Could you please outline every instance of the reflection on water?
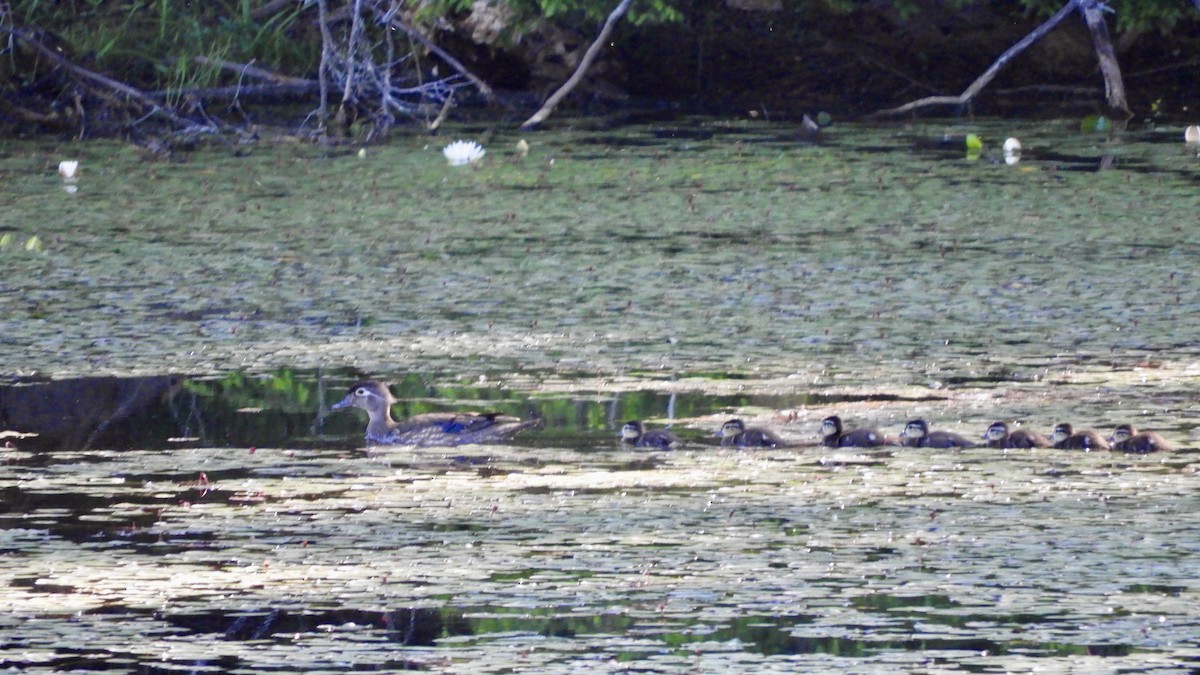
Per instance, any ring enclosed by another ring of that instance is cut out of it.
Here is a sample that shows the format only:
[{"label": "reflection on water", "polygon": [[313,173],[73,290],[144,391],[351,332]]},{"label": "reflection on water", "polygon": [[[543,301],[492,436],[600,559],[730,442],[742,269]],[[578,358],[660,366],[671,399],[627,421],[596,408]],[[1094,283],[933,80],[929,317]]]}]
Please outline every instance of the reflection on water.
[{"label": "reflection on water", "polygon": [[[183,447],[270,447],[295,448],[360,446],[365,417],[353,411],[330,413],[328,409],[360,375],[349,371],[286,371],[260,377],[237,372],[226,376],[185,379],[179,376],[115,378],[107,377],[25,382],[0,387],[0,431],[37,435],[9,439],[9,444],[31,452],[97,449],[167,449]],[[436,382],[421,374],[408,374],[393,380],[391,389],[398,400],[392,414],[398,419],[429,412],[460,410],[496,411],[519,417],[538,416],[546,422],[541,430],[520,436],[515,443],[525,445],[587,448],[615,442],[617,429],[628,419],[654,419],[655,427],[745,408],[779,410],[852,401],[894,402],[904,399],[892,394],[852,395],[819,393],[779,395],[755,394],[721,396],[653,391],[532,395],[491,384],[481,386]],[[694,442],[712,443],[708,429],[675,429]]]}]

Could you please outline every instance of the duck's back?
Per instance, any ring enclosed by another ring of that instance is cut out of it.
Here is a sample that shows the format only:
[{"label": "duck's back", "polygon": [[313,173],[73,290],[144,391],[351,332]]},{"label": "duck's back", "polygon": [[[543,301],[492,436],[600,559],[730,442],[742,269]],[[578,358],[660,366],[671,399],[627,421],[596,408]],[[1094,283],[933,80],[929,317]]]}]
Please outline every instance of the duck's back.
[{"label": "duck's back", "polygon": [[770,430],[755,428],[750,428],[730,438],[722,440],[722,445],[727,445],[739,447],[762,447],[766,448],[783,447],[787,444],[780,437]]}]

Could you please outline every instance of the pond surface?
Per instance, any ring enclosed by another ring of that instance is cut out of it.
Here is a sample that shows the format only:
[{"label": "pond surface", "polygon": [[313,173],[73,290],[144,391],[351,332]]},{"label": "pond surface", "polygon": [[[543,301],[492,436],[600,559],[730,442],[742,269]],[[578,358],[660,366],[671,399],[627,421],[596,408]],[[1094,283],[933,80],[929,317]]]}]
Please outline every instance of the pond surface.
[{"label": "pond surface", "polygon": [[[831,127],[819,144],[801,143],[788,125],[690,118],[615,130],[587,122],[530,137],[529,158],[515,156],[516,134],[460,129],[490,149],[483,165],[450,169],[429,139],[402,139],[358,155],[283,144],[199,149],[177,163],[148,163],[118,144],[0,145],[0,344],[7,384],[0,387],[0,431],[8,431],[0,492],[0,665],[25,672],[342,672],[417,669],[441,672],[1188,672],[1200,668],[1200,552],[1197,429],[1200,161],[1174,128],[1108,136],[1079,133],[1077,122],[973,122]],[[1061,420],[1105,430],[1126,420],[1164,433],[1180,450],[1148,456],[1044,450],[830,450],[814,446],[820,419],[830,413],[895,434],[914,416],[975,438],[995,419],[1015,419],[1044,432]],[[350,383],[365,375],[393,382],[398,414],[475,408],[543,418],[546,427],[500,447],[362,449],[362,413],[327,411]],[[773,428],[797,447],[740,452],[715,446],[712,434],[731,415]],[[671,428],[685,440],[676,452],[638,452],[617,445],[616,429],[633,417]],[[53,168],[64,157],[82,160],[77,192],[66,193]],[[965,160],[958,141],[967,132],[984,136],[984,158]],[[1022,162],[1005,165],[998,148],[1006,135],[1022,138]]]}]

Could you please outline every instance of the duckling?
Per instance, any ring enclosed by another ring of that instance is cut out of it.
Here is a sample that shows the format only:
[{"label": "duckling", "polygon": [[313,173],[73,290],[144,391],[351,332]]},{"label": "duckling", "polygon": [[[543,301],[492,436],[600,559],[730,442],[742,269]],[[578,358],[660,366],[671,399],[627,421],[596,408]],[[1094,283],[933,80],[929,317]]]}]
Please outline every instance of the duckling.
[{"label": "duckling", "polygon": [[1091,429],[1076,432],[1070,423],[1062,423],[1055,426],[1050,438],[1053,442],[1053,447],[1057,449],[1100,450],[1110,450],[1111,446],[1102,435]]},{"label": "duckling", "polygon": [[1123,424],[1116,427],[1112,435],[1108,440],[1111,444],[1111,450],[1133,453],[1146,453],[1158,451],[1173,451],[1174,447],[1156,432],[1140,432],[1131,424]]},{"label": "duckling", "polygon": [[783,447],[787,445],[779,436],[770,430],[759,428],[746,428],[744,422],[740,419],[732,419],[724,423],[717,435],[721,437],[721,446],[753,447]]},{"label": "duckling", "polygon": [[664,429],[645,430],[642,421],[634,420],[626,423],[622,428],[620,434],[623,443],[629,444],[635,447],[651,447],[665,450],[670,449],[672,445],[678,442],[678,438],[671,432]]},{"label": "duckling", "polygon": [[930,432],[926,421],[922,419],[916,419],[908,423],[901,435],[903,445],[910,447],[946,448],[963,447],[974,447],[974,443],[962,436],[951,432],[941,431]]},{"label": "duckling", "polygon": [[825,418],[822,423],[820,431],[822,438],[821,444],[827,447],[876,447],[884,445],[886,441],[885,436],[874,428],[861,428],[844,433],[842,420],[836,415]]},{"label": "duckling", "polygon": [[1049,448],[1054,444],[1050,439],[1034,431],[1023,429],[1012,430],[1008,422],[998,421],[991,424],[983,436],[987,447],[996,448]]},{"label": "duckling", "polygon": [[427,413],[414,416],[402,422],[396,422],[391,418],[390,406],[396,402],[387,386],[377,381],[361,381],[350,387],[346,396],[339,402],[332,405],[331,410],[355,407],[366,411],[369,418],[365,434],[366,442],[376,444],[396,444],[426,446],[454,446],[466,444],[497,443],[506,441],[522,430],[540,426],[541,420],[537,419],[524,421],[496,413]]}]

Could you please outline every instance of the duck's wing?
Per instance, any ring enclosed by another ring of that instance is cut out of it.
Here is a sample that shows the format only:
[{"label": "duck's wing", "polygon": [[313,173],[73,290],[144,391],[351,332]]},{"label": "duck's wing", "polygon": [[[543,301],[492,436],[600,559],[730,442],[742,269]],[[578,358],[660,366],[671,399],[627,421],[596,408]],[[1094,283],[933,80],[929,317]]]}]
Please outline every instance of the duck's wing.
[{"label": "duck's wing", "polygon": [[522,420],[496,412],[479,413],[462,412],[458,413],[427,413],[414,416],[398,424],[394,432],[397,443],[431,446],[449,446],[495,442],[506,440],[524,430],[542,425],[540,419]]},{"label": "duck's wing", "polygon": [[678,438],[672,433],[661,429],[647,431],[638,439],[637,446],[642,447],[654,447],[662,449],[666,449],[677,442]]},{"label": "duck's wing", "polygon": [[838,440],[841,447],[875,447],[884,445],[885,441],[885,436],[876,429],[868,428],[860,428],[845,434]]},{"label": "duck's wing", "polygon": [[1053,444],[1049,439],[1036,432],[1022,429],[1019,429],[1012,432],[1009,437],[1008,446],[1012,448],[1047,448],[1052,446]]},{"label": "duck's wing", "polygon": [[956,433],[943,431],[935,431],[928,434],[926,447],[937,448],[943,449],[948,448],[961,447],[965,448],[976,447],[974,442]]},{"label": "duck's wing", "polygon": [[740,444],[744,446],[753,447],[786,447],[787,443],[779,436],[770,430],[757,428],[750,428],[741,434],[742,439]]}]

